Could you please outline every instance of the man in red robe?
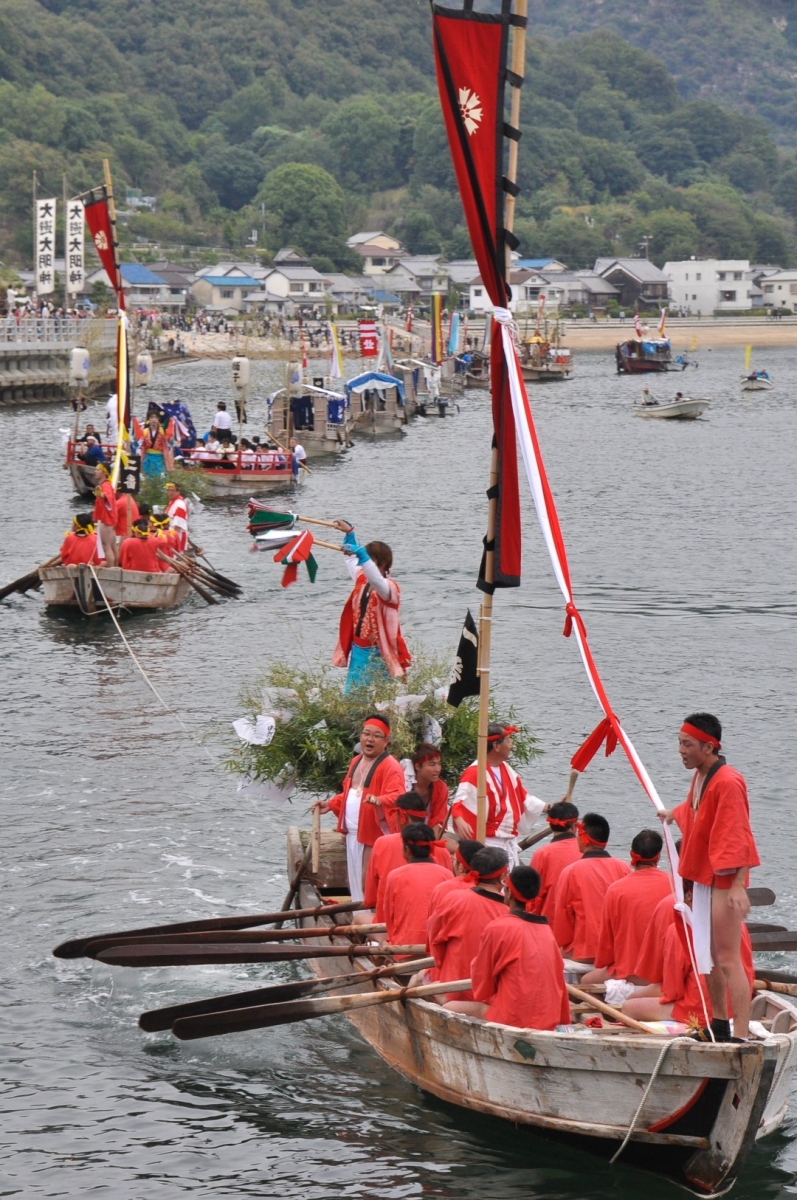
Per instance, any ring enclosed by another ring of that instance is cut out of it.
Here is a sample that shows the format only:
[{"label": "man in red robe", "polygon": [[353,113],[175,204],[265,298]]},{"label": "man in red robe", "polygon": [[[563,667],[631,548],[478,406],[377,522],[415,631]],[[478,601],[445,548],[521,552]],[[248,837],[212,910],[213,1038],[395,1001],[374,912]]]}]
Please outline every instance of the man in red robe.
[{"label": "man in red robe", "polygon": [[670,877],[657,868],[664,842],[657,830],[643,830],[634,837],[631,846],[631,873],[611,884],[605,894],[602,919],[594,970],[582,976],[581,983],[601,983],[608,979],[623,980],[636,984],[645,982],[645,978],[636,976],[635,969],[641,947],[657,906],[665,898],[675,899]]},{"label": "man in red robe", "polygon": [[693,881],[693,938],[696,961],[701,972],[707,972],[713,1011],[712,1030],[715,1040],[729,1040],[728,996],[733,1010],[735,1038],[747,1039],[749,1028],[750,993],[741,955],[742,926],[750,907],[746,889],[749,869],[761,864],[751,829],[746,784],[742,775],[727,764],[720,752],[722,732],[720,721],[710,713],[692,713],[684,722],[679,733],[679,751],[684,767],[693,773],[687,798],[679,807],[659,813],[662,820],[677,821],[682,834],[682,848],[678,870],[682,877]]},{"label": "man in red robe", "polygon": [[168,518],[170,530],[174,536],[174,542],[176,550],[181,553],[186,550],[188,542],[188,507],[187,502],[180,492],[176,484],[170,481],[166,483],[167,504],[166,514]]},{"label": "man in red robe", "polygon": [[380,714],[370,714],[364,721],[360,736],[361,752],[353,757],[343,782],[341,792],[327,801],[315,802],[321,813],[334,812],[338,818],[337,829],[346,836],[348,878],[352,900],[362,900],[364,895],[364,881],[372,848],[379,838],[391,831],[392,814],[395,801],[405,790],[404,774],[399,762],[389,753],[390,727],[387,717]]},{"label": "man in red robe", "polygon": [[[485,847],[473,857],[470,873],[477,877],[472,887],[449,889],[435,909],[430,908],[427,924],[427,946],[436,966],[424,974],[430,982],[466,979],[470,977],[471,962],[478,953],[482,934],[487,925],[505,914],[503,883],[508,867],[508,860],[505,852],[495,847]],[[445,994],[447,1000],[474,1000],[473,991]],[[435,893],[443,885],[438,883]]]},{"label": "man in red robe", "polygon": [[[384,922],[384,892],[387,879],[392,871],[406,863],[402,830],[413,822],[427,824],[426,813],[416,793],[410,792],[397,797],[394,811],[400,831],[380,837],[374,845],[367,866],[363,900],[366,909],[354,915],[354,923]],[[431,848],[432,859],[451,873],[452,867],[451,855],[443,842],[436,841]]]},{"label": "man in red robe", "polygon": [[436,837],[440,838],[448,816],[449,787],[441,777],[442,769],[442,755],[439,747],[427,742],[421,742],[415,749],[410,759],[414,776],[411,787],[424,801],[427,811],[426,821],[434,829]]},{"label": "man in red robe", "polygon": [[81,563],[98,565],[96,546],[97,539],[93,522],[89,514],[77,514],[73,519],[72,530],[67,533],[60,550],[61,562],[64,566],[76,565]]},{"label": "man in red robe", "polygon": [[95,496],[93,519],[99,535],[99,552],[104,560],[104,565],[112,567],[117,565],[118,557],[115,531],[116,519],[116,495],[110,480],[110,473],[105,465],[99,463],[94,471],[98,482],[94,492]]},{"label": "man in red robe", "polygon": [[581,852],[581,858],[563,869],[556,886],[554,935],[564,955],[577,961],[592,964],[597,952],[605,895],[611,883],[631,873],[628,864],[610,856],[606,849],[610,834],[609,822],[598,814],[588,813],[577,826],[577,838]]},{"label": "man in red robe", "polygon": [[134,496],[121,488],[117,488],[116,499],[115,524],[114,530],[116,537],[122,539],[132,536],[132,525],[140,516],[138,506]]},{"label": "man in red robe", "polygon": [[535,912],[546,917],[550,926],[554,928],[556,884],[564,868],[579,858],[581,853],[576,835],[576,825],[579,814],[575,805],[566,801],[559,801],[550,807],[546,819],[554,832],[551,840],[534,851],[530,865],[540,874],[541,884],[540,891],[535,903]]},{"label": "man in red robe", "polygon": [[437,906],[449,890],[455,890],[474,886],[476,879],[472,864],[474,856],[485,847],[482,843],[474,839],[464,839],[457,844],[452,860],[453,877],[438,884],[432,895],[430,906],[430,913],[435,911]]},{"label": "man in red robe", "polygon": [[[519,860],[517,837],[529,833],[538,816],[548,808],[541,799],[528,794],[519,776],[508,763],[513,747],[512,734],[518,732],[515,727],[490,723],[488,731],[487,776],[487,816],[485,844],[499,847],[507,853],[510,864],[517,864]],[[451,813],[455,831],[461,838],[475,838],[477,831],[477,763],[473,762],[462,774],[453,803]]]},{"label": "man in red robe", "polygon": [[343,544],[346,565],[354,585],[341,614],[338,642],[332,656],[333,665],[341,667],[348,666],[346,692],[372,681],[376,672],[383,671],[393,678],[402,678],[411,662],[411,657],[403,638],[399,622],[400,590],[398,584],[389,577],[394,557],[389,546],[381,541],[373,541],[361,547],[357,542],[352,525],[341,519],[333,522],[345,535]]},{"label": "man in red robe", "polygon": [[384,912],[387,942],[391,945],[425,945],[428,912],[431,895],[437,884],[450,877],[452,872],[434,861],[431,851],[435,839],[430,827],[422,823],[414,823],[405,827],[400,835],[403,841],[405,864],[391,871],[386,881],[384,896]]},{"label": "man in red robe", "polygon": [[448,1001],[446,1008],[514,1027],[551,1030],[570,1023],[570,1012],[561,954],[545,918],[531,911],[539,890],[539,876],[532,867],[516,866],[507,878],[506,887],[509,911],[486,926],[470,972],[474,1001]]},{"label": "man in red robe", "polygon": [[122,569],[157,574],[161,572],[161,563],[157,556],[158,543],[150,536],[148,524],[146,518],[140,518],[133,524],[133,535],[122,542],[119,554],[119,565]]}]

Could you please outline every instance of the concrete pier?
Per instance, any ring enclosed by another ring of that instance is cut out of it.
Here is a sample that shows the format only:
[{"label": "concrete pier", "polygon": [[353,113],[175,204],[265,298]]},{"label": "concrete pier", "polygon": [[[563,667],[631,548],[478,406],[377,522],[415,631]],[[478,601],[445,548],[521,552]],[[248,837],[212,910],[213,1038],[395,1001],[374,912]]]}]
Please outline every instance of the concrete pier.
[{"label": "concrete pier", "polygon": [[88,390],[95,386],[106,386],[115,376],[116,319],[99,318],[56,318],[42,319],[31,317],[18,320],[11,318],[0,319],[0,405],[62,400],[67,393],[71,350],[80,345],[89,350],[91,363]]}]

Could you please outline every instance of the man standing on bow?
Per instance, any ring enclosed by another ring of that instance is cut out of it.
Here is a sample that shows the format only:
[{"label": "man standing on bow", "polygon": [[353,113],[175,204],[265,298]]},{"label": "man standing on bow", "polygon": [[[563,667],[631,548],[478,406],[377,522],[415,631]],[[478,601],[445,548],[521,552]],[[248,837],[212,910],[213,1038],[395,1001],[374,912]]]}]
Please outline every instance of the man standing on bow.
[{"label": "man standing on bow", "polygon": [[386,718],[379,714],[370,714],[364,721],[360,737],[360,753],[353,757],[343,782],[341,792],[327,801],[317,801],[314,806],[323,814],[332,810],[338,817],[337,830],[346,836],[348,878],[352,900],[363,901],[365,876],[373,846],[380,837],[394,829],[393,811],[396,799],[405,792],[404,774],[400,764],[389,752],[390,726]]},{"label": "man standing on bow", "polygon": [[186,551],[188,540],[188,507],[187,502],[180,492],[176,484],[170,481],[166,483],[167,503],[166,515],[169,519],[169,528],[174,537],[174,544],[177,551],[181,553]]},{"label": "man standing on bow", "polygon": [[[741,957],[742,925],[751,905],[746,891],[749,868],[761,865],[750,824],[746,782],[740,773],[728,765],[721,753],[721,722],[709,712],[690,714],[680,728],[678,747],[683,766],[693,772],[687,799],[676,808],[659,812],[660,818],[670,824],[675,819],[683,836],[679,867],[681,877],[694,881],[692,908],[695,957],[699,971],[707,974],[713,1013],[711,1028],[715,1041],[744,1040],[748,1036],[751,999],[750,988]],[[735,1038],[731,1039],[729,1019],[728,996],[733,1012]]]},{"label": "man standing on bow", "polygon": [[[519,852],[517,838],[530,832],[538,816],[547,811],[549,806],[536,797],[528,794],[519,776],[508,763],[513,747],[512,735],[518,731],[516,727],[502,724],[489,724],[488,730],[487,777],[487,815],[485,845],[499,847],[506,852],[511,867],[519,863]],[[455,831],[460,838],[476,839],[477,819],[477,763],[473,762],[462,774],[455,796],[451,812]]]}]

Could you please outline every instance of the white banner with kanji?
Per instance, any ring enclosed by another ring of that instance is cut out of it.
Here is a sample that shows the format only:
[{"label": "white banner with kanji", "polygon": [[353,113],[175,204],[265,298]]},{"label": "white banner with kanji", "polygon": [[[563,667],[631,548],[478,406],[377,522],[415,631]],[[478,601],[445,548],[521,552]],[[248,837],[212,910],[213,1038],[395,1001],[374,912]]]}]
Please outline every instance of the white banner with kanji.
[{"label": "white banner with kanji", "polygon": [[84,235],[85,217],[82,199],[74,199],[68,202],[66,212],[66,259],[65,263],[67,292],[73,295],[83,291],[85,280],[84,245]]},{"label": "white banner with kanji", "polygon": [[37,200],[35,227],[36,236],[35,257],[36,291],[39,296],[54,292],[56,199]]}]

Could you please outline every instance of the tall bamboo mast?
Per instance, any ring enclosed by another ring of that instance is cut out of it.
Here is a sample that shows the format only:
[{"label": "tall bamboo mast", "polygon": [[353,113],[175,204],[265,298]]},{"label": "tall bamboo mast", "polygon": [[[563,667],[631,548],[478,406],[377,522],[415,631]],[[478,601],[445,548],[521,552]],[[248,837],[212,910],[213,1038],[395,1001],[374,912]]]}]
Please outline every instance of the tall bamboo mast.
[{"label": "tall bamboo mast", "polygon": [[[486,834],[487,802],[487,762],[490,685],[490,670],[493,596],[491,592],[485,592],[480,607],[478,672],[480,679],[478,730],[477,783],[477,840],[484,841]],[[525,65],[526,18],[529,0],[515,0],[514,9],[515,15],[523,19],[523,24],[512,27],[510,126],[519,129],[521,88]],[[491,456],[484,579],[489,586],[494,583],[494,553],[492,547],[495,536],[497,504],[494,492],[498,482],[498,450],[494,445]],[[512,183],[517,182],[518,140],[510,138],[506,177]],[[513,231],[515,211],[515,197],[506,192],[504,228],[509,232]],[[506,249],[505,278],[509,283],[511,264],[511,248],[507,241]]]}]

